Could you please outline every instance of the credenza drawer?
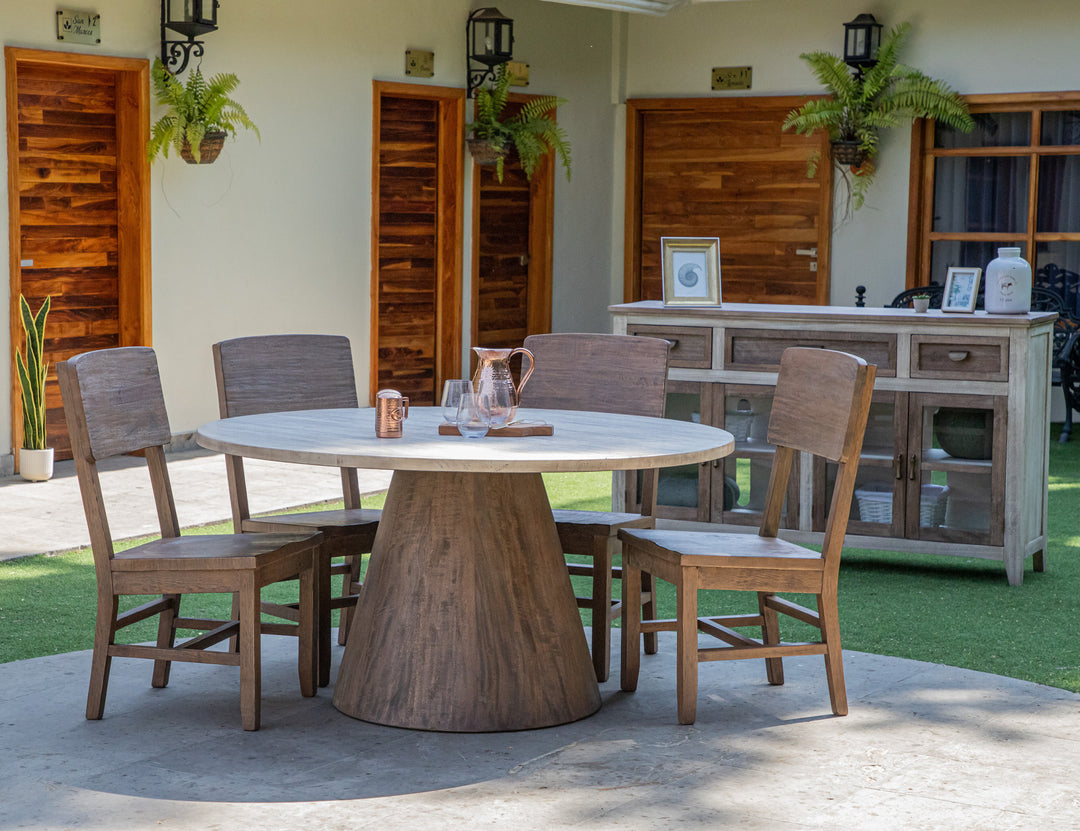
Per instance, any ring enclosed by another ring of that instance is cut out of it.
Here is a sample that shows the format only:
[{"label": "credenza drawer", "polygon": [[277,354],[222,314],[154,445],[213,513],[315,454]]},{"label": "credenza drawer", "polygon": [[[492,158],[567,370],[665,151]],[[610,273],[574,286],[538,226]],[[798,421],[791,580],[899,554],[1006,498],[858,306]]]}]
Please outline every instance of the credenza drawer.
[{"label": "credenza drawer", "polygon": [[911,337],[911,377],[941,379],[955,378],[969,380],[1008,381],[1009,346],[1007,338],[999,338],[968,336],[933,336],[916,334]]},{"label": "credenza drawer", "polygon": [[896,335],[887,333],[821,332],[733,328],[725,329],[725,368],[731,370],[758,371],[775,371],[779,369],[781,354],[790,347],[824,348],[853,354],[877,366],[878,377],[896,377]]},{"label": "credenza drawer", "polygon": [[628,335],[651,337],[665,339],[671,343],[669,354],[669,366],[673,367],[706,369],[711,368],[713,330],[709,327],[679,326],[659,326],[640,324],[630,324],[627,328]]}]

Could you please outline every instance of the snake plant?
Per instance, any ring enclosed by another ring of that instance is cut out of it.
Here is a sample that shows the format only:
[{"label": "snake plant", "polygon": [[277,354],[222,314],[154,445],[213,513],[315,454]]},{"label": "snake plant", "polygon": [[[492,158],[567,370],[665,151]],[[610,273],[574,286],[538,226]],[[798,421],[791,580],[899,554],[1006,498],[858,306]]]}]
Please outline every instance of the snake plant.
[{"label": "snake plant", "polygon": [[46,450],[46,423],[45,388],[48,365],[43,356],[45,323],[51,304],[51,297],[46,297],[36,315],[32,313],[24,296],[20,295],[20,307],[22,322],[26,334],[25,361],[23,354],[16,351],[18,375],[21,387],[23,418],[23,447],[30,450]]},{"label": "snake plant", "polygon": [[[501,116],[508,102],[510,86],[515,76],[502,64],[496,68],[494,84],[490,87],[480,86],[476,95],[476,120],[466,125],[466,129],[472,130],[473,138],[484,140],[495,149],[505,151],[511,142],[515,146],[523,172],[529,180],[543,156],[552,151],[557,154],[565,169],[568,181],[571,173],[570,144],[565,132],[553,118],[555,109],[567,101],[555,96],[539,96],[528,100],[516,115],[503,120]],[[496,174],[500,183],[503,179],[504,156],[500,155],[496,164]]]}]

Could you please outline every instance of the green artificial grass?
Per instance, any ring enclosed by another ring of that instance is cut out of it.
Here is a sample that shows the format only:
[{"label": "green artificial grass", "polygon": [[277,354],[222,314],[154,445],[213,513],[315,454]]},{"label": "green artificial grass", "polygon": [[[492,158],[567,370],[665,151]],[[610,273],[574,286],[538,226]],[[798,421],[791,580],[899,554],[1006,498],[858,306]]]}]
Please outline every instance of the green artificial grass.
[{"label": "green artificial grass", "polygon": [[[1065,445],[1056,443],[1056,428],[1050,450],[1048,570],[1036,574],[1028,562],[1022,587],[1008,586],[1002,562],[854,549],[846,549],[840,575],[841,628],[844,648],[969,668],[1028,680],[1080,692],[1080,641],[1070,636],[1080,621],[1080,435]],[[92,560],[87,548],[56,555],[41,555],[0,563],[0,662],[90,648],[94,626],[95,590]],[[553,507],[606,511],[610,504],[610,474],[546,474],[545,479]],[[756,608],[756,600],[738,593],[703,592],[701,613],[733,613]],[[221,596],[186,596],[184,615],[224,614],[229,606]],[[154,625],[149,621],[124,631],[128,642],[154,639]],[[674,591],[661,582],[659,598],[661,616],[674,617]],[[267,599],[287,599],[294,590],[287,584],[266,589]],[[787,639],[809,638],[810,630],[793,623],[782,631]],[[186,532],[229,533],[230,523]],[[381,497],[364,502],[377,508]],[[577,577],[582,594],[588,581]]]}]

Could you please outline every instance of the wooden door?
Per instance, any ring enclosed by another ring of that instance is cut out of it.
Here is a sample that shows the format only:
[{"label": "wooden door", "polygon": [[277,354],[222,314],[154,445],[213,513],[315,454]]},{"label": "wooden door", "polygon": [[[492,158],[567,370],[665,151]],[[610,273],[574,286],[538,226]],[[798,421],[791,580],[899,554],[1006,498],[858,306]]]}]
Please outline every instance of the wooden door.
[{"label": "wooden door", "polygon": [[[525,176],[514,152],[505,161],[503,182],[498,181],[494,166],[474,165],[474,190],[472,344],[488,347],[520,347],[527,335],[550,332],[551,327],[552,231],[553,220],[554,160],[547,155],[534,171],[531,183]],[[527,100],[527,96],[514,96],[507,108],[511,114]]]},{"label": "wooden door", "polygon": [[828,159],[828,146],[824,137],[803,137],[780,129],[786,114],[806,100],[796,97],[628,100],[625,299],[662,299],[661,237],[719,237],[720,243],[722,301],[802,304],[829,303],[829,245],[831,230],[832,170],[828,164],[820,164],[816,178],[806,178],[806,159],[816,150]]},{"label": "wooden door", "polygon": [[371,395],[381,388],[395,388],[417,405],[435,404],[444,378],[459,377],[461,348],[461,266],[464,90],[438,87],[374,82],[373,237]]},{"label": "wooden door", "polygon": [[149,164],[145,149],[149,131],[148,61],[9,48],[5,48],[8,116],[13,432],[15,449],[22,444],[21,398],[14,363],[14,348],[25,348],[18,301],[21,292],[35,311],[48,295],[53,297],[46,328],[45,359],[51,364],[46,393],[48,442],[60,460],[71,456],[54,364],[84,351],[119,346],[151,344]]}]

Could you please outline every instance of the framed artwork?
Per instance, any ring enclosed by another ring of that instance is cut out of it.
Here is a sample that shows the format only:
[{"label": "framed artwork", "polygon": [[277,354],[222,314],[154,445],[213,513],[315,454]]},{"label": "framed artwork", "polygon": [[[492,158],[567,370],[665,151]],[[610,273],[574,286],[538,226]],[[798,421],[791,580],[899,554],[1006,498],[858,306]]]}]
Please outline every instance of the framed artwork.
[{"label": "framed artwork", "polygon": [[663,237],[661,241],[662,252],[663,298],[664,305],[674,305],[719,306],[721,300],[720,283],[719,238]]},{"label": "framed artwork", "polygon": [[952,267],[948,269],[941,308],[943,312],[973,312],[976,304],[981,273],[981,268],[969,268]]}]

